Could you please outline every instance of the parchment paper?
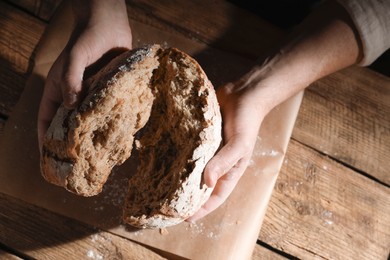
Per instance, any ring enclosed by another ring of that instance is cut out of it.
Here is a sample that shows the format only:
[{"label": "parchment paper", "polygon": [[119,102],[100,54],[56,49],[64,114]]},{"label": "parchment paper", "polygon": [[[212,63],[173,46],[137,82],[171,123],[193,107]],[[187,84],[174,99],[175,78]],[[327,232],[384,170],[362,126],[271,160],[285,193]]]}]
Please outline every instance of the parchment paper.
[{"label": "parchment paper", "polygon": [[[262,125],[250,165],[227,201],[215,211],[195,224],[183,223],[165,230],[139,230],[121,224],[121,210],[129,173],[135,169],[136,159],[130,159],[123,165],[116,168],[101,194],[91,198],[78,197],[44,181],[40,174],[36,126],[37,112],[45,77],[51,65],[66,43],[71,29],[72,16],[68,7],[63,7],[50,24],[37,49],[34,68],[19,102],[7,122],[0,140],[0,191],[33,204],[112,232],[157,249],[172,253],[178,256],[191,259],[250,259],[266,209],[285,154],[302,97],[302,92],[274,109],[266,118]],[[159,31],[151,27],[131,20],[134,47],[151,43],[158,43],[182,49],[197,59],[216,87],[233,79],[251,66],[251,62],[235,55],[215,50],[207,46],[177,35]]]}]

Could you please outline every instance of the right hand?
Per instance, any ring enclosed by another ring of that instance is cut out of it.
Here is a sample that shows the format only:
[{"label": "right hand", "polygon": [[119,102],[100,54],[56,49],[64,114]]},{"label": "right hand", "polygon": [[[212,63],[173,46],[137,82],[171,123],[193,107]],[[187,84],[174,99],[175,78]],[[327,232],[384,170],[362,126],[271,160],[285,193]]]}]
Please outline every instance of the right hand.
[{"label": "right hand", "polygon": [[60,104],[63,103],[66,108],[71,109],[75,107],[80,101],[80,97],[85,70],[90,66],[97,62],[102,56],[113,50],[132,49],[132,35],[127,16],[126,3],[122,0],[111,0],[107,1],[95,0],[89,1],[72,1],[73,7],[76,20],[75,27],[70,38],[66,46],[54,63],[49,72],[45,83],[44,90],[39,109],[38,118],[38,134],[39,148],[41,149],[44,136]]},{"label": "right hand", "polygon": [[223,119],[223,146],[207,164],[204,170],[204,180],[206,185],[214,189],[210,197],[206,202],[194,215],[187,219],[191,223],[207,215],[216,209],[226,200],[233,190],[244,173],[251,158],[258,134],[259,128],[263,119],[268,112],[268,108],[262,104],[261,99],[256,95],[254,87],[244,87],[237,83],[230,83],[220,88],[217,92]]}]

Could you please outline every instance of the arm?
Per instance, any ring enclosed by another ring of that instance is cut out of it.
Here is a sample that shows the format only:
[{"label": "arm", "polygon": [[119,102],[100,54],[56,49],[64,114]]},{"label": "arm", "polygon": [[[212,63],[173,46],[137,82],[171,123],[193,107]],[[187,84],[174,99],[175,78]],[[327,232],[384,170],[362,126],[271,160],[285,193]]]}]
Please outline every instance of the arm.
[{"label": "arm", "polygon": [[270,110],[287,99],[305,88],[313,82],[329,74],[356,63],[362,58],[361,45],[353,24],[345,10],[339,5],[333,2],[328,2],[306,19],[286,42],[275,52],[236,82],[226,85],[219,90],[218,95],[222,111],[224,123],[224,146],[209,162],[204,171],[205,183],[210,187],[215,187],[212,196],[195,215],[187,220],[194,221],[208,214],[222,204],[232,191],[247,167],[255,144],[259,128],[263,119]]},{"label": "arm", "polygon": [[109,52],[116,49],[130,49],[132,46],[132,37],[127,15],[126,5],[124,0],[71,0],[73,12],[75,17],[75,25],[71,36],[66,46],[52,66],[46,80],[43,94],[40,105],[38,117],[38,131],[39,147],[41,147],[42,141],[48,127],[62,101],[67,108],[72,108],[79,102],[82,89],[82,82],[86,70],[104,55]]}]

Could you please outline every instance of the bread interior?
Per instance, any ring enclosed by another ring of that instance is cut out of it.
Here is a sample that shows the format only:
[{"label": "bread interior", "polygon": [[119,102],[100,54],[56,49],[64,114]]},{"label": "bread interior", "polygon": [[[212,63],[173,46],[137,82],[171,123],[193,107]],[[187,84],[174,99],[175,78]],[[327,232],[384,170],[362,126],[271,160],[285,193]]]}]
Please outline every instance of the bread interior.
[{"label": "bread interior", "polygon": [[136,174],[130,181],[127,201],[125,209],[125,216],[146,217],[156,214],[174,216],[178,214],[174,208],[168,206],[180,190],[180,184],[187,178],[196,164],[192,159],[194,150],[200,143],[199,134],[206,123],[203,115],[206,99],[202,97],[207,94],[207,90],[203,89],[204,79],[200,70],[190,58],[172,48],[160,51],[159,58],[160,65],[154,72],[151,82],[152,90],[155,96],[150,118],[136,142],[139,152],[140,164]]}]

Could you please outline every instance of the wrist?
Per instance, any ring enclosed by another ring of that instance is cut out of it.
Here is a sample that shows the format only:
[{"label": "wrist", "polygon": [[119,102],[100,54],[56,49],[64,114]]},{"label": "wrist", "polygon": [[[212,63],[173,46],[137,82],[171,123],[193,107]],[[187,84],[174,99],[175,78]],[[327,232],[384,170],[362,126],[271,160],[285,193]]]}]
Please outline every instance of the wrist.
[{"label": "wrist", "polygon": [[282,52],[278,52],[270,56],[262,62],[255,66],[247,73],[234,83],[235,92],[242,92],[248,102],[252,104],[258,112],[260,114],[264,117],[275,107],[307,86],[306,81],[300,75],[305,74],[301,71],[298,71],[292,68],[293,65],[286,58],[286,53]]},{"label": "wrist", "polygon": [[236,83],[238,89],[246,89],[250,90],[251,94],[260,106],[268,112],[274,107],[305,88],[315,81],[334,72],[356,63],[361,57],[359,42],[356,38],[353,26],[346,15],[344,10],[330,2],[331,3],[325,3],[323,8],[319,8],[319,10],[305,20],[276,52],[271,55],[263,62],[256,66],[239,80]]}]

